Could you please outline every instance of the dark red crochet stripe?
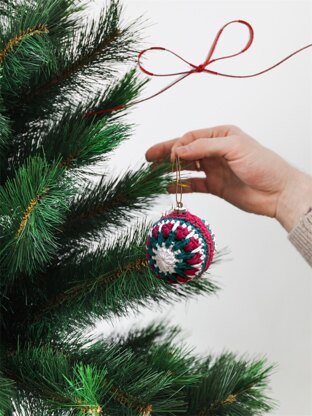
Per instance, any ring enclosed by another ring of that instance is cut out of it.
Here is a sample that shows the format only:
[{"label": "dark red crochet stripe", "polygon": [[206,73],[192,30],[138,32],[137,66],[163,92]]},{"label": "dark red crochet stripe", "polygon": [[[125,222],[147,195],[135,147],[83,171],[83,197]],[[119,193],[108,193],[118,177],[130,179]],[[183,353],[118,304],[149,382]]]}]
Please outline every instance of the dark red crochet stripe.
[{"label": "dark red crochet stripe", "polygon": [[206,261],[205,266],[203,271],[206,271],[209,267],[213,259],[214,253],[214,245],[213,241],[212,236],[207,228],[201,219],[197,216],[188,211],[185,213],[179,213],[173,212],[170,214],[161,217],[161,219],[174,218],[180,219],[179,218],[189,221],[197,227],[205,238],[208,244],[208,255]]}]

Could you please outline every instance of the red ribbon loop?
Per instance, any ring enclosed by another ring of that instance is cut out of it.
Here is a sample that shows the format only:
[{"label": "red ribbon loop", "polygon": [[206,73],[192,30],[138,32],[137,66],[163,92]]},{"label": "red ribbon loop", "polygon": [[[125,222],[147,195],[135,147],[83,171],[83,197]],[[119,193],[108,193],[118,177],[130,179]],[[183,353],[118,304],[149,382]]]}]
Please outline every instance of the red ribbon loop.
[{"label": "red ribbon loop", "polygon": [[[179,76],[176,80],[171,83],[152,95],[143,99],[131,102],[125,105],[120,105],[110,108],[86,113],[86,115],[92,116],[127,108],[136,104],[138,104],[153,98],[164,92],[188,76],[194,73],[200,73],[204,72],[214,75],[233,78],[249,78],[258,76],[269,71],[278,66],[290,58],[302,51],[312,46],[312,43],[305,46],[295,51],[270,67],[256,73],[244,75],[235,75],[218,72],[208,69],[207,67],[214,62],[223,60],[237,56],[247,51],[252,44],[254,37],[254,32],[251,24],[243,20],[234,20],[225,24],[217,33],[211,47],[205,60],[201,65],[195,65],[188,61],[173,51],[159,46],[155,46],[142,50],[138,55],[138,65],[142,72],[150,76],[164,77],[175,76]],[[238,52],[220,57],[212,59],[220,38],[225,28],[234,23],[238,23],[246,26],[249,32],[249,38],[244,48]],[[187,71],[176,72],[172,73],[154,73],[148,70],[142,65],[141,60],[146,53],[151,50],[164,51],[173,55],[191,67],[191,69]]]},{"label": "red ribbon loop", "polygon": [[[195,65],[173,51],[169,49],[163,47],[155,46],[151,47],[140,52],[138,56],[138,65],[142,72],[150,76],[156,76],[160,77],[162,76],[169,77],[167,76],[189,75],[195,72],[205,72],[209,73],[218,74],[214,71],[207,70],[207,66],[214,62],[234,57],[239,55],[243,53],[248,50],[251,45],[253,41],[254,36],[254,32],[252,26],[247,22],[243,20],[234,20],[225,24],[218,32],[215,38],[207,56],[204,62],[199,65]],[[226,27],[235,23],[238,23],[244,25],[248,28],[249,32],[249,38],[244,48],[240,51],[236,53],[213,59],[212,58],[218,43],[219,39]],[[176,57],[180,60],[189,65],[192,69],[188,71],[177,72],[171,73],[153,73],[146,69],[141,62],[143,55],[150,51],[155,51],[155,50],[168,52]]]}]

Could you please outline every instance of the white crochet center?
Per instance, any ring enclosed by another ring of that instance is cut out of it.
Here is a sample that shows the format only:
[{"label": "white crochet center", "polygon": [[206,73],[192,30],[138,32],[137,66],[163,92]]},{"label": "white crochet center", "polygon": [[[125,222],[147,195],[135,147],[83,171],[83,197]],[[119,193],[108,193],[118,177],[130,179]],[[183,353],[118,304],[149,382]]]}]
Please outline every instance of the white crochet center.
[{"label": "white crochet center", "polygon": [[156,260],[155,267],[158,267],[161,272],[166,273],[170,273],[170,274],[175,272],[175,269],[176,263],[181,261],[181,259],[176,259],[175,253],[176,254],[181,251],[174,251],[172,250],[173,246],[166,247],[164,243],[161,245],[157,244],[153,251],[154,251],[154,256],[152,257]]}]

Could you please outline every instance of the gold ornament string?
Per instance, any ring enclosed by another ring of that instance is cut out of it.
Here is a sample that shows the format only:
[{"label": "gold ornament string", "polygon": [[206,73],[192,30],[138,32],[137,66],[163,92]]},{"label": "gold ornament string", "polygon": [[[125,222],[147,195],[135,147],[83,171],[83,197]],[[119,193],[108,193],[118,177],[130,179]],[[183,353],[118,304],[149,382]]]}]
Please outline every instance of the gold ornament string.
[{"label": "gold ornament string", "polygon": [[182,200],[183,196],[183,188],[187,188],[190,187],[186,184],[182,182],[181,175],[181,161],[179,157],[180,156],[176,156],[172,163],[172,174],[175,170],[175,191],[176,207],[178,210],[183,208],[183,204]]}]

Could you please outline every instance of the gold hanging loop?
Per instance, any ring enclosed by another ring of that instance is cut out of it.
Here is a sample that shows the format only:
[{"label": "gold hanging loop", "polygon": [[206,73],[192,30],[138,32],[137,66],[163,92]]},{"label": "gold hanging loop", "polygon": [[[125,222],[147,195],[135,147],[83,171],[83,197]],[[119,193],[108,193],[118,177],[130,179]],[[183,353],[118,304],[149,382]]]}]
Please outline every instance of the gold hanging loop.
[{"label": "gold hanging loop", "polygon": [[180,159],[177,155],[172,163],[172,173],[175,169],[175,175],[176,181],[175,179],[176,184],[175,185],[175,192],[176,206],[174,210],[179,213],[187,212],[186,211],[186,210],[183,206],[182,197],[183,199],[183,190],[184,184],[182,183],[181,176],[181,163]]}]

